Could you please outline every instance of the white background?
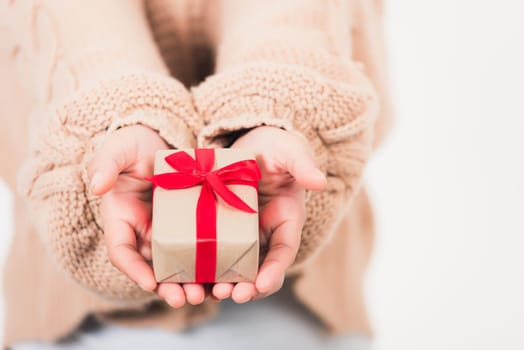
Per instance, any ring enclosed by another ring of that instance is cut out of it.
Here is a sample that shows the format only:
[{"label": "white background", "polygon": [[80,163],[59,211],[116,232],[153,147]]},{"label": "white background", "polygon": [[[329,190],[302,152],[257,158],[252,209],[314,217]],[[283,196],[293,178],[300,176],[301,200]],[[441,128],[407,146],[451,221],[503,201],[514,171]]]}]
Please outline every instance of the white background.
[{"label": "white background", "polygon": [[370,307],[378,334],[377,349],[524,349],[524,110],[523,106],[524,58],[523,2],[496,1],[408,1],[390,0],[387,7],[386,32],[388,36],[393,81],[392,86],[397,108],[397,125],[387,144],[376,156],[368,170],[368,180],[378,212],[379,234],[368,286]]},{"label": "white background", "polygon": [[[521,23],[524,6],[518,1],[454,1],[386,0],[386,31],[388,39],[393,93],[396,106],[396,126],[386,144],[376,155],[365,176],[375,203],[379,228],[368,284],[369,306],[377,333],[376,349],[440,349],[524,349],[524,175],[524,109],[522,105],[524,74],[524,27]],[[11,198],[4,185],[0,185],[0,255],[4,257],[11,229]]]}]

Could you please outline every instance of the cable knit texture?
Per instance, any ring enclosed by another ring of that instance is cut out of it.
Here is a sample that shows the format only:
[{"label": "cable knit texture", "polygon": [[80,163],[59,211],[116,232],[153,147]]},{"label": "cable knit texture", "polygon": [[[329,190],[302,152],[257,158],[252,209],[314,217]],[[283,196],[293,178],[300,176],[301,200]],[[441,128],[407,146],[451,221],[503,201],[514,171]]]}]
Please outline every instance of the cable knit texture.
[{"label": "cable knit texture", "polygon": [[82,93],[56,110],[49,118],[46,129],[35,145],[34,156],[28,160],[21,172],[21,179],[28,182],[20,184],[24,193],[30,200],[35,217],[41,219],[36,224],[60,265],[81,283],[101,294],[122,299],[144,297],[145,293],[110,264],[104,244],[103,233],[100,227],[99,210],[100,197],[92,196],[88,190],[87,166],[97,148],[106,137],[119,127],[140,123],[155,129],[170,144],[176,147],[194,147],[194,137],[190,130],[198,127],[198,120],[191,118],[194,114],[187,91],[178,83],[169,78],[158,76],[144,76],[136,75],[124,77],[115,81],[103,82],[93,90]]},{"label": "cable knit texture", "polygon": [[[381,41],[379,1],[301,0],[267,1],[245,0],[113,0],[67,1],[55,0],[0,0],[0,38],[2,53],[17,72],[21,95],[30,103],[30,110],[15,121],[28,124],[28,143],[14,140],[12,146],[25,161],[18,173],[19,193],[28,200],[28,211],[17,212],[17,220],[23,221],[28,212],[48,254],[63,273],[49,273],[48,283],[41,286],[40,295],[62,295],[60,307],[68,317],[33,321],[36,326],[7,328],[6,342],[28,338],[54,339],[63,335],[88,313],[105,311],[103,320],[117,320],[137,324],[159,324],[173,329],[186,326],[213,314],[217,304],[184,311],[168,309],[164,304],[162,315],[184,315],[175,319],[146,311],[153,295],[144,292],[110,264],[103,241],[98,197],[88,191],[87,166],[101,143],[118,128],[139,123],[152,128],[172,147],[222,147],[230,144],[239,131],[262,125],[273,125],[305,137],[314,152],[315,161],[328,176],[328,187],[324,192],[307,192],[307,218],[298,255],[292,272],[297,274],[296,295],[333,331],[370,332],[362,295],[363,274],[371,247],[372,227],[371,214],[365,193],[360,190],[363,170],[372,150],[376,129],[383,135],[386,112],[379,112],[378,100],[386,101]],[[7,266],[8,305],[19,307],[8,310],[7,320],[25,304],[16,295],[16,288],[21,288],[20,274],[31,276],[31,259],[27,263]],[[112,317],[107,311],[128,310],[128,301],[143,306],[141,318]],[[71,277],[81,288],[70,291],[52,289]],[[40,315],[53,315],[52,303],[36,303]],[[81,293],[86,290],[105,298],[104,305]],[[15,100],[11,106],[1,106],[2,118],[17,108]],[[68,307],[79,300],[87,300],[84,309]]]},{"label": "cable knit texture", "polygon": [[[218,60],[216,74],[192,90],[197,110],[207,126],[199,133],[199,144],[207,146],[224,146],[232,142],[228,135],[235,131],[262,125],[278,126],[304,135],[312,147],[318,164],[328,175],[328,191],[308,193],[307,208],[307,220],[303,231],[301,244],[295,263],[301,263],[321,248],[335,230],[354,194],[358,190],[364,165],[370,154],[372,143],[371,130],[378,112],[377,97],[369,81],[358,66],[343,54],[349,52],[350,41],[340,44],[328,26],[333,21],[340,21],[340,16],[322,1],[280,1],[273,3],[254,1],[225,1],[221,9],[224,22],[220,28],[216,46]],[[247,16],[241,9],[247,9],[257,15]],[[245,29],[249,26],[252,36],[245,35]]]}]

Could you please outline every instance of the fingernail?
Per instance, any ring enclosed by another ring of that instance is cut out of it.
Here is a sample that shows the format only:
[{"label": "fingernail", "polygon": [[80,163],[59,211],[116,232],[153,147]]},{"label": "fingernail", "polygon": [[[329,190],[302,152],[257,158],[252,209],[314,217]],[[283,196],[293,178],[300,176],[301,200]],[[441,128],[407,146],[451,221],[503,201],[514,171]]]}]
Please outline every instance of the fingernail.
[{"label": "fingernail", "polygon": [[93,175],[93,176],[90,183],[90,188],[91,192],[93,192],[99,184],[101,175],[98,172]]}]

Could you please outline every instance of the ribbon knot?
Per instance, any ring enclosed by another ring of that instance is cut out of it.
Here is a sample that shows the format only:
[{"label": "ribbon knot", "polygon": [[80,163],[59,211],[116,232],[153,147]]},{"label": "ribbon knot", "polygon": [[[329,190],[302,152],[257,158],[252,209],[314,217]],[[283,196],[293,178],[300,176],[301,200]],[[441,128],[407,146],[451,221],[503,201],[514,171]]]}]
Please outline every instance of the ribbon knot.
[{"label": "ribbon knot", "polygon": [[249,213],[256,213],[257,211],[251,207],[226,186],[228,185],[239,184],[257,188],[260,177],[260,171],[255,160],[244,160],[232,163],[224,167],[212,171],[215,161],[214,149],[195,149],[195,160],[185,151],[177,152],[165,157],[165,162],[178,171],[174,172],[153,175],[149,180],[153,183],[153,191],[157,186],[167,190],[190,188],[198,185],[202,185],[196,209],[196,234],[197,238],[195,272],[195,283],[214,282],[216,267],[216,204],[217,196],[222,198],[226,203],[239,210]]}]

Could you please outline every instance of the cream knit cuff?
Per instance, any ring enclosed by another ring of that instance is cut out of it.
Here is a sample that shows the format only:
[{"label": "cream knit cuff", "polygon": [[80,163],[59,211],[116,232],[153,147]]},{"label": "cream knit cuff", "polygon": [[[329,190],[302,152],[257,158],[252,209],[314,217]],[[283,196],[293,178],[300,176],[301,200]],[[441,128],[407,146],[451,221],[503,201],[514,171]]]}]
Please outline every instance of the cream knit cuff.
[{"label": "cream knit cuff", "polygon": [[202,126],[194,111],[190,95],[184,87],[174,79],[156,74],[134,74],[101,83],[92,89],[77,93],[68,101],[53,112],[42,116],[41,129],[30,148],[31,152],[19,174],[19,179],[23,179],[22,192],[28,200],[36,228],[59,267],[85,288],[107,298],[123,300],[150,300],[153,294],[145,292],[112,265],[108,258],[101,228],[100,211],[100,197],[92,195],[88,189],[87,167],[98,147],[110,133],[122,126],[137,124],[145,125],[157,131],[172,147],[192,147],[196,144],[193,131]]},{"label": "cream knit cuff", "polygon": [[321,192],[308,192],[306,201],[307,219],[302,232],[302,238],[295,264],[299,264],[309,259],[329,241],[354,194],[359,188],[362,171],[371,151],[372,129],[378,109],[376,95],[370,83],[356,66],[346,65],[349,70],[339,77],[345,80],[336,80],[331,76],[322,74],[318,71],[304,66],[263,61],[239,65],[210,77],[199,86],[192,89],[195,107],[205,124],[196,137],[200,146],[224,147],[232,142],[231,138],[238,131],[264,125],[276,126],[305,137],[314,152],[315,161],[328,176],[328,188]]},{"label": "cream knit cuff", "polygon": [[[351,141],[362,145],[361,149],[367,153],[367,148],[371,149],[371,140],[361,135],[372,128],[378,111],[377,99],[373,88],[360,69],[354,67],[344,76],[349,77],[347,81],[334,80],[304,66],[263,62],[255,62],[232,68],[210,77],[200,85],[192,89],[195,107],[199,115],[203,118],[205,126],[198,134],[198,143],[202,145],[228,145],[227,135],[236,131],[261,125],[272,125],[301,134],[307,139],[314,152],[316,160],[323,170],[334,176],[343,178],[344,174],[336,172],[340,167],[327,168],[333,164],[332,159],[337,157],[329,151],[338,143]],[[355,154],[355,159],[362,159],[361,154]],[[355,150],[360,151],[357,146]]]}]

